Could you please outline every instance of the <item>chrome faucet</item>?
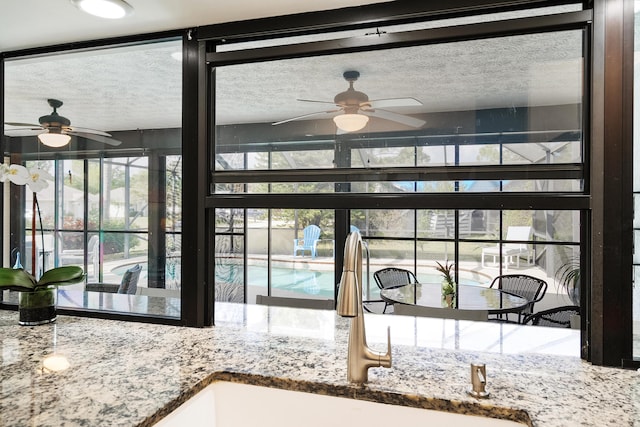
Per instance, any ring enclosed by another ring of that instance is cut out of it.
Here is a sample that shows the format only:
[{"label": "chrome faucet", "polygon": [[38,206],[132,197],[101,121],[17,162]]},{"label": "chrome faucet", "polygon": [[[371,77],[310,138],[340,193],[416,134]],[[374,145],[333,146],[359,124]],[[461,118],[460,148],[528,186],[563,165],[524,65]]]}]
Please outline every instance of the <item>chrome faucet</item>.
[{"label": "chrome faucet", "polygon": [[348,349],[347,372],[348,380],[353,383],[362,384],[368,381],[368,368],[380,366],[390,368],[392,363],[390,337],[390,329],[387,330],[388,349],[386,354],[372,350],[367,346],[364,319],[362,294],[363,290],[362,283],[362,259],[363,243],[359,232],[351,232],[347,238],[344,253],[344,265],[340,283],[337,306],[336,310],[341,317],[351,317]]}]

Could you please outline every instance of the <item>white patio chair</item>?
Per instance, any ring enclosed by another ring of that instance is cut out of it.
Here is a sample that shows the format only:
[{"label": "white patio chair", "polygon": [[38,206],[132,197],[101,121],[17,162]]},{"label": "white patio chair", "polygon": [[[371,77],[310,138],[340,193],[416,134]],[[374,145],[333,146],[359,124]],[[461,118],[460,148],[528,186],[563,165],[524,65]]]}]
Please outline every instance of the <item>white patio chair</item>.
[{"label": "white patio chair", "polygon": [[[533,263],[533,252],[526,243],[502,243],[502,253],[500,253],[500,244],[482,249],[481,260],[482,267],[486,268],[485,257],[489,256],[493,258],[494,265],[497,259],[502,255],[504,262],[504,269],[507,270],[510,264],[516,264],[516,267],[520,268],[520,257],[526,257],[528,266]],[[509,226],[507,230],[506,241],[525,241],[530,240],[531,230],[531,226]]]},{"label": "white patio chair", "polygon": [[[98,235],[91,235],[87,244],[87,263],[93,267],[91,277],[98,278],[99,259],[100,249]],[[60,239],[60,244],[61,250],[59,260],[61,266],[68,265],[84,265],[84,249],[65,249],[62,244],[62,239]]]}]

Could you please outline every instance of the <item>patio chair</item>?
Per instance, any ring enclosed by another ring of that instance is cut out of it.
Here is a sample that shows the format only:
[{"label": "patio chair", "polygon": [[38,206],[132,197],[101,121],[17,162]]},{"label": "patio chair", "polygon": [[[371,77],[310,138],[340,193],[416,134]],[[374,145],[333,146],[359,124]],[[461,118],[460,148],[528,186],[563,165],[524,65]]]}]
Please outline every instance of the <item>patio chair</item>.
[{"label": "patio chair", "polygon": [[293,244],[294,244],[293,255],[294,257],[297,256],[298,251],[302,251],[303,257],[305,251],[310,251],[312,258],[315,258],[317,253],[317,245],[321,232],[321,228],[314,224],[308,226],[303,229],[303,238],[301,239],[295,238]]},{"label": "patio chair", "polygon": [[420,317],[443,318],[447,318],[461,320],[486,321],[488,320],[488,310],[482,310],[458,309],[446,308],[428,307],[424,306],[401,304],[394,304],[394,314]]},{"label": "patio chair", "polygon": [[[504,269],[507,270],[511,262],[512,265],[515,261],[516,267],[520,268],[520,257],[526,257],[528,265],[533,264],[533,253],[526,243],[502,243],[502,252],[500,252],[500,244],[482,249],[481,260],[482,267],[486,269],[485,261],[485,257],[489,256],[493,258],[494,265],[497,259],[502,255],[504,262]],[[526,241],[530,239],[531,231],[531,227],[527,226],[509,226],[507,230],[506,241]]]},{"label": "patio chair", "polygon": [[[69,265],[84,265],[84,249],[64,249],[62,242],[62,237],[59,241],[62,249],[60,253],[60,266]],[[87,243],[87,264],[93,266],[93,272],[92,276],[97,278],[98,274],[99,252],[100,254],[99,242],[99,238],[97,234],[90,237]]]},{"label": "patio chair", "polygon": [[571,319],[572,317],[580,314],[580,306],[571,305],[569,306],[562,306],[537,312],[525,317],[522,324],[528,324],[532,325],[562,328],[572,328]]},{"label": "patio chair", "polygon": [[[411,284],[417,284],[418,282],[416,276],[411,271],[404,269],[392,267],[388,267],[374,272],[373,276],[376,283],[380,290]],[[386,313],[386,309],[391,304],[385,301],[385,306],[382,313]],[[373,302],[383,302],[383,300],[379,300],[375,301],[364,301],[368,303]]]},{"label": "patio chair", "polygon": [[[518,323],[522,323],[523,318],[533,313],[534,304],[542,300],[546,292],[548,286],[546,281],[532,276],[521,274],[506,275],[498,276],[491,283],[490,288],[495,288],[505,292],[524,298],[530,302],[523,310],[518,313]],[[491,320],[508,320],[508,313],[504,319],[500,316]]]},{"label": "patio chair", "polygon": [[113,293],[124,294],[137,294],[137,285],[142,268],[141,264],[137,264],[125,271],[120,284],[98,283],[87,283],[85,287],[86,291]]},{"label": "patio chair", "polygon": [[256,295],[256,304],[263,305],[285,307],[306,308],[313,309],[335,310],[334,301],[330,299],[309,299],[285,297],[281,297],[261,295]]}]

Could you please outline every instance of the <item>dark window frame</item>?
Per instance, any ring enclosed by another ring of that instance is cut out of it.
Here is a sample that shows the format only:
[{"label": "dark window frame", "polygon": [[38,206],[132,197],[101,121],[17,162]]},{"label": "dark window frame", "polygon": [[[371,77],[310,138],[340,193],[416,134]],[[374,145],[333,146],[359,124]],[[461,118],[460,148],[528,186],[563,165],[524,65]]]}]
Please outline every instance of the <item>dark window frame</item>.
[{"label": "dark window frame", "polygon": [[[631,287],[630,237],[623,232],[631,229],[627,225],[616,224],[616,229],[604,243],[602,237],[605,220],[623,217],[623,222],[630,222],[630,191],[612,187],[615,180],[603,179],[610,171],[629,185],[630,152],[630,113],[622,114],[618,108],[614,115],[602,107],[613,103],[629,105],[632,91],[621,89],[629,87],[633,58],[628,45],[623,43],[621,34],[633,34],[633,5],[630,1],[607,8],[604,2],[596,1],[583,3],[592,9],[564,14],[582,17],[585,31],[585,91],[584,140],[589,142],[584,147],[584,194],[579,196],[579,209],[583,209],[581,216],[582,265],[584,277],[595,279],[583,285],[592,291],[593,295],[583,295],[582,357],[596,364],[611,366],[628,366],[631,362],[631,332],[605,330],[605,324],[631,323],[630,291]],[[286,53],[290,46],[263,49],[261,58],[242,57],[246,52],[215,52],[215,42],[223,39],[254,40],[265,36],[303,34],[306,30],[292,20],[286,19],[277,23],[267,20],[258,22],[260,29],[252,33],[245,24],[257,22],[233,23],[200,32],[202,36],[211,40],[206,59],[228,64],[244,60],[272,59],[297,55],[301,52]],[[305,15],[315,26],[308,25],[306,32],[319,32],[349,28],[363,28],[387,23],[423,19],[420,7],[413,5],[414,14],[408,13],[401,18],[391,12],[364,8],[377,17],[364,23],[352,13],[339,17],[328,12],[314,15],[317,20]],[[304,207],[304,198],[293,201],[283,195],[208,195],[206,204],[207,208],[224,207]],[[478,11],[463,1],[437,5],[443,16],[449,14],[458,15]],[[623,285],[614,293],[606,291],[603,277],[617,270],[613,277],[619,278]],[[242,177],[210,169],[214,181],[251,181]],[[577,208],[573,195],[536,200],[536,208],[538,202],[553,204],[560,201]],[[604,141],[619,136],[622,141],[619,148],[604,155]],[[602,243],[617,254],[625,253],[612,264],[606,263]],[[321,195],[332,199],[333,207],[339,210],[348,208],[349,204],[340,200],[340,195]],[[505,7],[507,2],[481,2],[487,11]],[[296,179],[295,174],[264,172],[275,179]],[[456,35],[454,29],[437,40],[464,38],[469,35]],[[548,22],[553,21],[552,27],[560,22],[548,17],[537,17],[528,22]],[[459,200],[452,198],[445,203],[451,208],[458,206]],[[510,3],[509,8],[526,8],[525,3]],[[416,199],[406,203],[407,207],[421,205]],[[534,5],[548,5],[568,2],[539,2]],[[333,27],[327,19],[332,16],[339,24]],[[344,49],[355,51],[363,48],[361,44]],[[605,79],[605,69],[617,71]],[[513,204],[513,208],[523,207],[522,200]],[[611,89],[606,95],[602,89],[606,86]],[[610,52],[617,54],[613,59],[606,55]],[[623,160],[620,150],[628,154]],[[511,27],[510,32],[518,32],[517,28]],[[532,25],[526,31],[535,31]],[[616,309],[623,304],[624,310]],[[606,200],[614,202],[612,207]],[[615,19],[615,25],[608,24]],[[609,128],[602,123],[610,123]]]},{"label": "dark window frame", "polygon": [[[590,141],[585,153],[585,199],[581,202],[589,206],[582,214],[581,240],[587,244],[582,261],[583,270],[593,277],[589,295],[583,296],[583,357],[598,365],[633,367],[631,327],[632,221],[633,217],[632,182],[633,63],[634,9],[632,1],[610,2],[603,0],[585,0],[584,6],[593,10],[593,25],[586,51],[587,72],[585,93],[589,100],[584,116],[589,122],[584,138]],[[420,20],[573,3],[573,1],[525,0],[453,0],[446,2],[391,2],[333,10],[234,22],[164,33],[148,34],[0,53],[2,59],[35,54],[47,54],[62,50],[90,48],[143,41],[164,36],[183,35],[183,146],[197,147],[184,152],[184,186],[193,190],[183,195],[183,210],[190,213],[192,221],[185,223],[183,229],[183,273],[182,326],[207,326],[213,324],[213,276],[207,253],[213,246],[213,236],[204,234],[215,224],[212,211],[216,201],[207,200],[214,163],[210,160],[207,111],[213,100],[208,94],[208,79],[206,65],[207,41],[247,41],[261,38],[325,32],[341,28],[364,28],[380,25],[414,22]],[[127,315],[81,312],[76,314],[126,320],[176,324],[160,318],[137,318]],[[337,231],[344,235],[348,229],[345,212],[339,209],[336,215]],[[0,99],[4,99],[4,60],[0,64]],[[6,153],[7,141],[4,136],[0,138],[0,149]],[[0,101],[0,119],[4,120],[4,103]],[[605,278],[614,285],[605,286]],[[9,233],[5,229],[0,241]],[[337,244],[336,251],[344,249]],[[231,198],[229,204],[238,202]]]}]

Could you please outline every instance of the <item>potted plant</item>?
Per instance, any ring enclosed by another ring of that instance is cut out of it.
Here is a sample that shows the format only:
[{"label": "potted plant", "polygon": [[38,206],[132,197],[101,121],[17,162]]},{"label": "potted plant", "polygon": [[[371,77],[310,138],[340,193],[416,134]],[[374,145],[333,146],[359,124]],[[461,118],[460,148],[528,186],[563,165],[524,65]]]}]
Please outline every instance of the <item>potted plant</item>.
[{"label": "potted plant", "polygon": [[6,268],[0,268],[0,291],[7,289],[19,292],[19,324],[30,326],[48,323],[55,321],[57,316],[56,309],[56,294],[57,286],[76,283],[84,280],[84,274],[82,268],[75,266],[63,266],[46,271],[39,280],[22,269]]},{"label": "potted plant", "polygon": [[[580,295],[581,279],[580,262],[579,258],[572,258],[559,267],[555,274],[556,279],[560,287],[564,289],[572,303],[579,308],[580,304]],[[579,315],[574,315],[570,320],[572,328],[576,328],[579,329],[581,320]]]},{"label": "potted plant", "polygon": [[443,264],[436,262],[437,266],[436,269],[443,275],[442,290],[442,295],[448,307],[452,308],[454,304],[454,300],[456,292],[456,285],[452,275],[452,271],[455,265],[447,261]]},{"label": "potted plant", "polygon": [[[35,325],[53,322],[56,318],[56,307],[57,286],[67,284],[78,283],[84,279],[84,274],[82,268],[75,266],[58,267],[44,272],[39,279],[22,269],[18,259],[14,268],[0,268],[0,291],[6,289],[19,291],[19,323],[23,325]],[[16,185],[26,185],[33,193],[32,226],[32,266],[35,274],[36,243],[35,234],[35,220],[36,210],[39,210],[36,193],[48,187],[48,180],[54,179],[49,173],[37,167],[27,169],[23,165],[12,164],[8,165],[3,163],[0,167],[0,182],[9,181]]]},{"label": "potted plant", "polygon": [[572,258],[558,268],[555,275],[559,285],[563,288],[574,305],[580,305],[580,261],[576,258]]}]

